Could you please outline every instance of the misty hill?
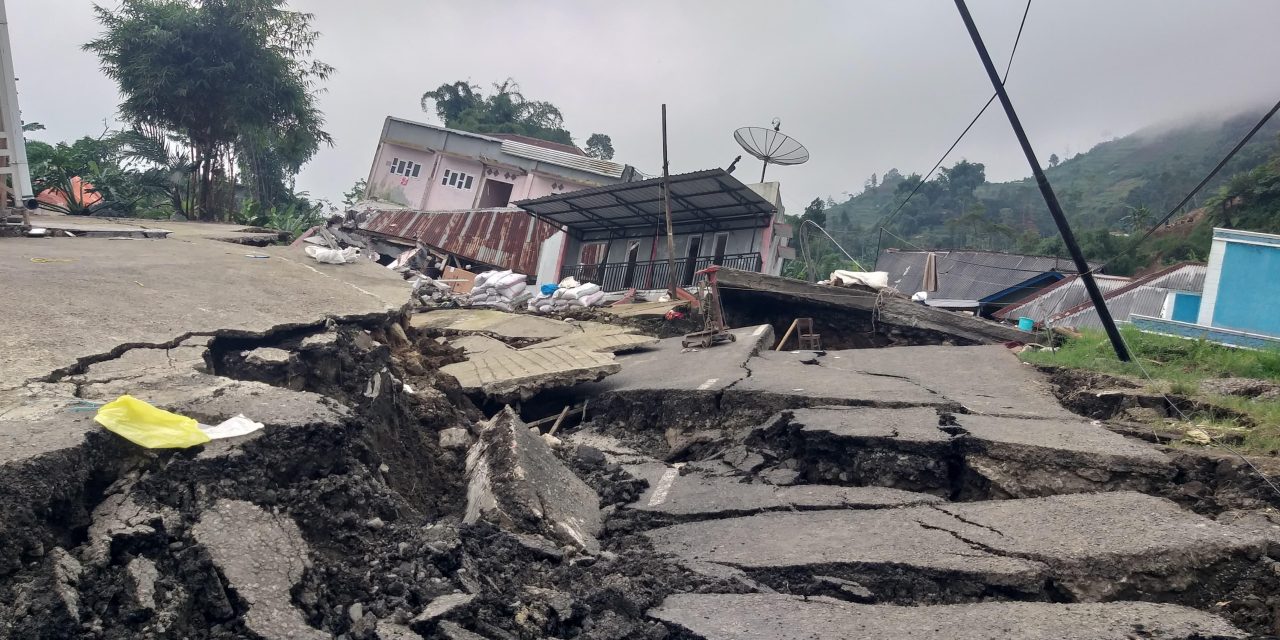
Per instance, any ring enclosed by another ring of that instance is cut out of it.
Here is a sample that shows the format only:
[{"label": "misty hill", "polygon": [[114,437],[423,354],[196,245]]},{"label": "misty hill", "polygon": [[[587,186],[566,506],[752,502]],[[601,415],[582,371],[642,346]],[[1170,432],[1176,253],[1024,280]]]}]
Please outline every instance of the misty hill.
[{"label": "misty hill", "polygon": [[[1205,119],[1170,127],[1150,128],[1100,144],[1045,170],[1078,234],[1124,233],[1148,226],[1170,209],[1221,159],[1261,116],[1260,110],[1217,119]],[[1057,253],[1057,232],[1032,178],[1002,183],[986,183],[982,165],[975,160],[946,167],[922,187],[887,229],[917,245],[932,248],[962,247],[1008,251]],[[828,203],[826,224],[849,250],[874,260],[877,227],[919,181],[919,175],[903,176],[898,170],[892,170],[869,181],[863,192],[840,204]],[[1280,120],[1273,120],[1246,146],[1188,208],[1201,205],[1235,174],[1252,171],[1280,152]],[[906,245],[887,236],[885,246]]]}]

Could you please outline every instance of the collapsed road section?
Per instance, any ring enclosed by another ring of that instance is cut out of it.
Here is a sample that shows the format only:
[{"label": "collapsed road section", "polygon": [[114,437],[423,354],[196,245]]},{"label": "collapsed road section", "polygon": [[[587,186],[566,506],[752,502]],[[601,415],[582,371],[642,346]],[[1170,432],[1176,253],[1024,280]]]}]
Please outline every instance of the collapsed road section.
[{"label": "collapsed road section", "polygon": [[[341,638],[345,640],[621,638],[1241,638],[1274,636],[1280,607],[1280,533],[1265,494],[1199,474],[1194,492],[1181,458],[1063,410],[1045,379],[1001,346],[920,346],[797,352],[775,351],[772,326],[734,328],[735,341],[697,350],[616,324],[468,310],[403,312],[407,286],[373,264],[313,265],[284,250],[279,258],[253,262],[295,277],[294,288],[274,299],[245,299],[230,275],[202,274],[205,294],[171,292],[195,308],[209,308],[224,292],[248,311],[196,317],[158,304],[147,317],[124,309],[75,342],[33,335],[3,393],[0,428],[0,638]],[[257,428],[183,448],[146,448],[104,429],[93,419],[100,407],[127,394],[207,427],[243,417]],[[42,330],[72,336],[71,318],[54,317]],[[163,299],[180,279],[146,280]],[[84,295],[95,284],[63,282]]]}]

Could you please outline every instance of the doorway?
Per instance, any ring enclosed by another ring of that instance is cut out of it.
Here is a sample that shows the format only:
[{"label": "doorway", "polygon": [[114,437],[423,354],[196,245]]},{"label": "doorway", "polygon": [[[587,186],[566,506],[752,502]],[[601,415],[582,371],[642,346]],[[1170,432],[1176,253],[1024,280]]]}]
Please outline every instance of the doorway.
[{"label": "doorway", "polygon": [[628,247],[626,257],[626,262],[622,286],[624,288],[630,288],[634,286],[634,281],[638,258],[639,242],[631,242]]},{"label": "doorway", "polygon": [[693,282],[694,274],[697,270],[697,263],[700,252],[701,244],[701,236],[691,236],[688,241],[683,276],[681,281],[684,286],[690,286]]},{"label": "doorway", "polygon": [[714,236],[713,245],[713,257],[712,264],[723,266],[723,261],[726,254],[727,246],[727,242],[729,237],[729,233],[718,233]]}]

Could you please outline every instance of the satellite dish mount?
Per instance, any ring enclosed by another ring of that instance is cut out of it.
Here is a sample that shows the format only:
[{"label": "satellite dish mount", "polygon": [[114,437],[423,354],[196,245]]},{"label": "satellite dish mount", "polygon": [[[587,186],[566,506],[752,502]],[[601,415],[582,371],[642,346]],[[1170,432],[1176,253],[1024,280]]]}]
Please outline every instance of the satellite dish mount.
[{"label": "satellite dish mount", "polygon": [[769,165],[797,165],[809,161],[809,154],[805,146],[794,139],[780,132],[780,119],[774,118],[772,128],[756,127],[741,127],[734,132],[734,138],[745,151],[763,162],[761,182],[763,182]]}]

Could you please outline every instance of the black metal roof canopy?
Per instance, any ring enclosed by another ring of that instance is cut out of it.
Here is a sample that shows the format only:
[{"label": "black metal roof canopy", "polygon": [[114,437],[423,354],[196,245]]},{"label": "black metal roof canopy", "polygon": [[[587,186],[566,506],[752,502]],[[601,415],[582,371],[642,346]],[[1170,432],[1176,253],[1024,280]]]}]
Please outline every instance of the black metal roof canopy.
[{"label": "black metal roof canopy", "polygon": [[[567,230],[581,239],[614,239],[652,236],[656,228],[665,225],[662,194],[662,178],[592,188],[516,202],[515,204],[539,218]],[[768,226],[776,207],[721,168],[669,176],[673,230],[678,234],[749,229]]]}]

